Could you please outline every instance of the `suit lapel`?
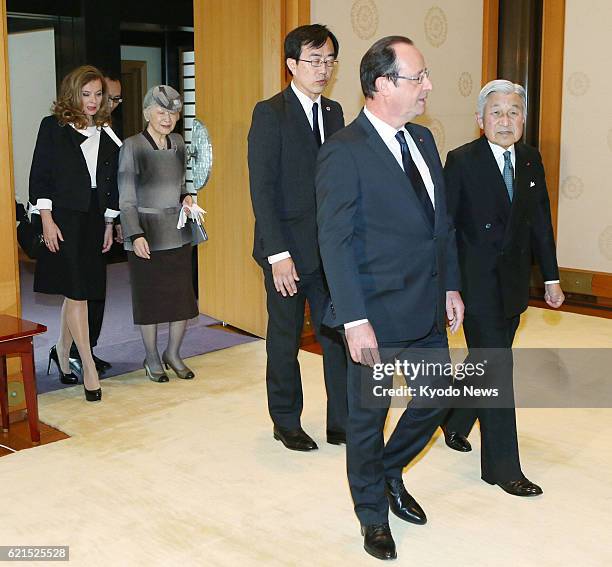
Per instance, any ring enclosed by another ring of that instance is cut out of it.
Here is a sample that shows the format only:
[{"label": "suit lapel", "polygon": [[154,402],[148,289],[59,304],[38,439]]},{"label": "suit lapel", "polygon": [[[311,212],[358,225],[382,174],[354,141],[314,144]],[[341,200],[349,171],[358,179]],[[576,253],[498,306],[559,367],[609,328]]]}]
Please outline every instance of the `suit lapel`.
[{"label": "suit lapel", "polygon": [[362,111],[357,119],[367,134],[367,143],[385,164],[384,170],[388,172],[393,178],[395,184],[401,187],[403,192],[412,203],[412,207],[418,210],[427,226],[433,228],[424,210],[408,177],[374,127]]},{"label": "suit lapel", "polygon": [[325,140],[326,140],[341,128],[338,112],[329,103],[330,101],[324,97],[321,97],[321,102],[323,121],[323,127]]},{"label": "suit lapel", "polygon": [[513,219],[516,215],[519,215],[530,187],[529,187],[531,179],[530,173],[531,169],[531,164],[528,158],[525,146],[518,142],[515,146],[515,175],[513,189],[513,198],[510,210],[509,218],[506,227],[504,238],[506,242],[510,239],[512,231]]},{"label": "suit lapel", "polygon": [[284,99],[287,106],[289,117],[289,123],[299,139],[305,143],[315,154],[319,151],[315,140],[313,132],[303,107],[292,89],[291,84],[284,90]]},{"label": "suit lapel", "polygon": [[75,128],[68,124],[64,127],[67,134],[76,151],[80,157],[83,166],[87,171],[87,164],[81,148],[81,145],[88,137],[78,132]]}]

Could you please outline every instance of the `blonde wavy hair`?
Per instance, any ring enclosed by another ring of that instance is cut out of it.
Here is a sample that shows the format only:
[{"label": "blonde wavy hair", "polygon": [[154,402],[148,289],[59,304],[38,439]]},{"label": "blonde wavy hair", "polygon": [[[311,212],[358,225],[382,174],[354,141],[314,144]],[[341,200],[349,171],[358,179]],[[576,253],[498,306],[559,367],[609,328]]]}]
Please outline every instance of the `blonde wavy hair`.
[{"label": "blonde wavy hair", "polygon": [[52,111],[61,125],[72,124],[79,129],[83,129],[89,126],[89,117],[83,112],[81,92],[84,86],[92,81],[99,79],[102,86],[102,100],[99,110],[93,117],[93,124],[99,127],[111,124],[110,111],[107,95],[107,88],[103,73],[98,69],[90,65],[86,65],[76,68],[64,77],[61,84],[58,99],[53,103]]}]

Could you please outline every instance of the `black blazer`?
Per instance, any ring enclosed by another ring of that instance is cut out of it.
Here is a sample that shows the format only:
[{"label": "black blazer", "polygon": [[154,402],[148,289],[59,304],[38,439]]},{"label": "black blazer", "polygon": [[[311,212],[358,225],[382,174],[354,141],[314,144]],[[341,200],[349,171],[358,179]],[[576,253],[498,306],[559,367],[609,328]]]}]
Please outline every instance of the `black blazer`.
[{"label": "black blazer", "polygon": [[537,149],[522,143],[515,144],[516,161],[513,199],[511,203],[500,171],[486,138],[482,137],[448,153],[445,169],[448,205],[457,231],[457,241],[463,288],[463,296],[467,314],[502,314],[506,317],[516,316],[527,308],[529,296],[529,285],[533,252],[541,269],[545,281],[559,279],[549,200],[541,157]]},{"label": "black blazer", "polygon": [[435,324],[442,333],[445,327],[445,310],[446,290],[460,290],[454,230],[447,214],[442,166],[431,132],[422,126],[411,124],[406,125],[428,166],[435,188],[435,226],[431,226],[410,181],[367,117],[361,112],[357,119],[326,142],[319,153],[316,178],[319,238],[322,259],[332,301],[324,320],[327,325],[335,327],[354,320],[369,319],[379,341],[390,342],[418,339],[427,335]]},{"label": "black blazer", "polygon": [[[91,194],[91,181],[87,165],[80,146],[87,138],[69,125],[61,126],[53,115],[43,118],[40,126],[31,166],[29,184],[29,200],[34,205],[39,198],[51,199],[54,206],[84,212],[89,211]],[[100,210],[102,214],[107,208],[119,210],[117,180],[119,147],[103,129],[101,132],[97,166],[97,194]]]},{"label": "black blazer", "polygon": [[[312,273],[320,267],[316,228],[316,208],[314,182],[314,174],[318,147],[306,115],[290,85],[282,92],[267,100],[259,102],[254,108],[251,127],[248,136],[248,158],[251,198],[256,221],[255,226],[253,257],[264,268],[271,268],[266,257],[289,250],[298,273]],[[321,101],[325,140],[345,125],[341,105],[322,96]]]}]

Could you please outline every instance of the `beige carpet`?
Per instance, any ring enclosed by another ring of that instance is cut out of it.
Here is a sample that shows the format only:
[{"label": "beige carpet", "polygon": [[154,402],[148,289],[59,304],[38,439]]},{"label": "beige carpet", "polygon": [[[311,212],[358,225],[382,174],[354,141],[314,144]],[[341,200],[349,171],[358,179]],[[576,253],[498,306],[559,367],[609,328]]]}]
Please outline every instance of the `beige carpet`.
[{"label": "beige carpet", "polygon": [[[73,436],[68,440],[20,452],[0,459],[0,545],[69,545],[73,566],[232,566],[269,565],[348,566],[381,564],[364,553],[346,482],[343,449],[324,443],[324,393],[319,355],[301,353],[305,390],[304,428],[320,442],[320,451],[309,454],[290,452],[272,439],[264,390],[265,343],[255,342],[195,358],[189,361],[199,376],[192,383],[174,379],[168,384],[152,384],[141,371],[104,381],[104,402],[86,405],[79,387],[40,396],[41,419]],[[392,517],[390,522],[398,546],[399,564],[422,566],[606,566],[612,564],[612,451],[612,410],[518,410],[523,469],[529,477],[544,486],[545,496],[533,500],[514,498],[479,480],[478,435],[470,437],[476,450],[469,454],[452,452],[437,438],[422,459],[404,474],[407,487],[425,508],[430,522],[425,526],[412,526]],[[533,309],[528,314],[517,339],[522,346],[612,346],[612,321],[569,314],[555,314]]]}]

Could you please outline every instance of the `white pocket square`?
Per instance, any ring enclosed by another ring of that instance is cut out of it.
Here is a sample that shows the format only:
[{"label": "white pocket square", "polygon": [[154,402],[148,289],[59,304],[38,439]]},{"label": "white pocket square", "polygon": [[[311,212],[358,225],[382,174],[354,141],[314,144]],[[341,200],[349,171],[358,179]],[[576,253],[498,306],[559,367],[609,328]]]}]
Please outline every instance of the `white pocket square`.
[{"label": "white pocket square", "polygon": [[530,183],[530,188],[535,187],[535,183],[536,182],[532,181]]}]

